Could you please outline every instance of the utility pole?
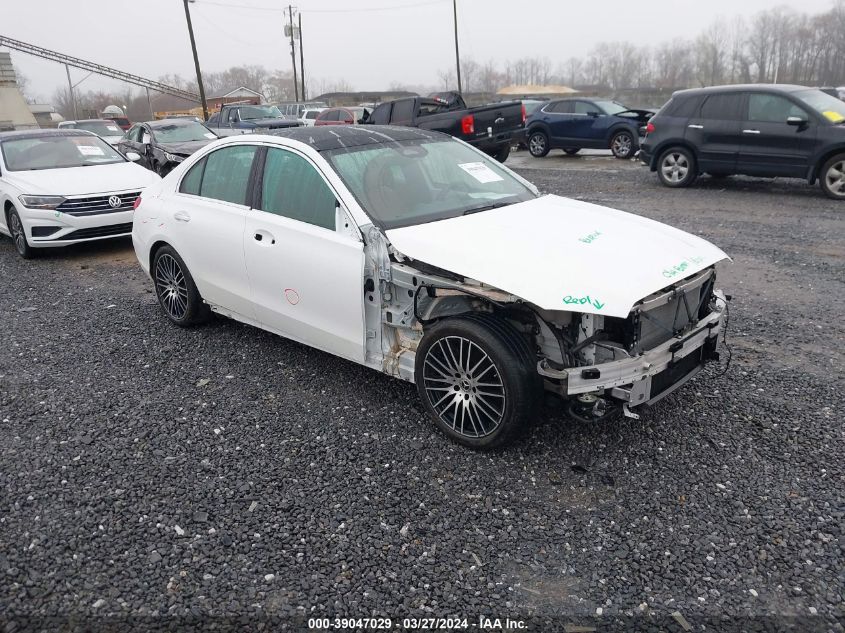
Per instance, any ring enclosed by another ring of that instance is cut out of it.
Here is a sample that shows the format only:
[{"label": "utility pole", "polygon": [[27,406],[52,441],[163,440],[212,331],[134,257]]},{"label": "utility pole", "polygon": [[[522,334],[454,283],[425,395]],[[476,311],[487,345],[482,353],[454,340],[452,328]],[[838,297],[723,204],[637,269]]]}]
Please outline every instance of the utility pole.
[{"label": "utility pole", "polygon": [[294,37],[294,30],[292,14],[292,5],[289,5],[289,28],[290,38],[291,54],[293,73],[293,80],[295,92],[295,100],[299,102],[299,89],[297,75],[297,70]]},{"label": "utility pole", "polygon": [[300,69],[301,91],[302,100],[307,101],[305,83],[304,58],[302,28],[302,15],[301,11],[298,15],[298,26],[300,57]]},{"label": "utility pole", "polygon": [[205,94],[195,40],[188,3],[195,0],[183,0],[190,40],[197,77],[198,88],[203,110],[204,119],[208,120],[209,115],[207,102]]},{"label": "utility pole", "polygon": [[69,90],[69,95],[72,103],[74,119],[79,119],[78,115],[77,106],[70,74],[69,67],[67,64],[65,64]]},{"label": "utility pole", "polygon": [[455,45],[457,78],[458,92],[462,93],[461,73],[459,49],[458,34],[457,9],[457,0],[453,0],[454,29]]},{"label": "utility pole", "polygon": [[150,120],[154,120],[156,118],[155,117],[151,100],[149,89],[148,87],[145,88],[150,114]]}]

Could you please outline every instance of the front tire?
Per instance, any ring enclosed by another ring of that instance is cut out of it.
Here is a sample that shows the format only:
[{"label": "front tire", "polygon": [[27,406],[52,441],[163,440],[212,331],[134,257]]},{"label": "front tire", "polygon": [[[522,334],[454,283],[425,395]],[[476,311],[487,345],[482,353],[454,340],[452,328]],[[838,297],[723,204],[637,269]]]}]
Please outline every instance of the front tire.
[{"label": "front tire", "polygon": [[193,279],[184,262],[175,250],[166,244],[156,252],[153,263],[152,272],[157,297],[161,307],[170,321],[181,327],[186,327],[199,324],[207,320],[210,315],[209,307],[204,304]]},{"label": "front tire", "polygon": [[837,200],[845,200],[845,154],[839,154],[827,161],[821,170],[820,183],[822,190],[827,197]]},{"label": "front tire", "polygon": [[530,420],[541,391],[541,383],[535,367],[535,357],[526,340],[506,322],[486,314],[470,314],[443,320],[430,327],[417,350],[415,373],[418,392],[427,411],[440,429],[455,442],[471,448],[484,449],[504,445],[516,436]]},{"label": "front tire", "polygon": [[528,146],[529,152],[533,157],[540,158],[545,157],[550,151],[549,139],[545,132],[539,130],[530,133],[527,144]]},{"label": "front tire", "polygon": [[626,130],[622,130],[613,135],[610,142],[610,149],[616,159],[628,159],[632,157],[637,148],[637,143],[632,133]]},{"label": "front tire", "polygon": [[662,153],[658,161],[657,172],[660,180],[666,187],[677,188],[689,187],[697,176],[697,167],[695,158],[691,151],[683,147],[673,147]]},{"label": "front tire", "polygon": [[19,215],[15,208],[11,207],[7,213],[7,225],[17,251],[23,259],[31,259],[36,255],[35,250],[28,243],[25,230]]}]

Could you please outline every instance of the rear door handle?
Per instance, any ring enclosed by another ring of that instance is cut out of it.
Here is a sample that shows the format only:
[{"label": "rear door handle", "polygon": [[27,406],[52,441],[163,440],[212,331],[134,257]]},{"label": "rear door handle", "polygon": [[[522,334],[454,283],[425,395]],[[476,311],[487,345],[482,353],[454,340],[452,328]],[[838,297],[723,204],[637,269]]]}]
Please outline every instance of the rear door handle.
[{"label": "rear door handle", "polygon": [[189,222],[191,218],[188,214],[182,211],[176,211],[173,216],[174,220],[181,222]]},{"label": "rear door handle", "polygon": [[255,241],[259,242],[263,245],[273,245],[276,243],[274,238],[271,234],[264,231],[256,231],[253,236]]},{"label": "rear door handle", "polygon": [[698,124],[691,124],[687,126],[689,127],[687,128],[696,129],[703,129],[703,126]]},{"label": "rear door handle", "polygon": [[759,134],[761,133],[760,130],[750,129],[744,129],[743,132],[745,134]]}]

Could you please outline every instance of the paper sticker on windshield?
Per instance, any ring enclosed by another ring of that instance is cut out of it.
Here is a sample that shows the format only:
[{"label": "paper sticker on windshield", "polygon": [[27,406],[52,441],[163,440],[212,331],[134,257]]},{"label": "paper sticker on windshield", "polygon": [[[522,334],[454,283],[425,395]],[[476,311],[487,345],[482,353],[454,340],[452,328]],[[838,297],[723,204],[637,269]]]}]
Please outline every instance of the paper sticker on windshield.
[{"label": "paper sticker on windshield", "polygon": [[87,146],[81,145],[77,147],[81,154],[85,156],[103,156],[104,154],[102,148],[95,146]]},{"label": "paper sticker on windshield", "polygon": [[116,126],[106,126],[106,129],[113,132],[117,133],[121,133],[121,130]]},{"label": "paper sticker on windshield", "polygon": [[485,164],[481,162],[473,162],[471,163],[458,164],[458,166],[481,183],[487,183],[501,181],[505,180],[501,176],[497,174]]},{"label": "paper sticker on windshield", "polygon": [[217,138],[215,134],[209,132],[204,134],[204,137],[208,139],[213,139]]},{"label": "paper sticker on windshield", "polygon": [[845,121],[845,117],[837,112],[833,111],[823,111],[823,115],[833,123],[837,123]]}]

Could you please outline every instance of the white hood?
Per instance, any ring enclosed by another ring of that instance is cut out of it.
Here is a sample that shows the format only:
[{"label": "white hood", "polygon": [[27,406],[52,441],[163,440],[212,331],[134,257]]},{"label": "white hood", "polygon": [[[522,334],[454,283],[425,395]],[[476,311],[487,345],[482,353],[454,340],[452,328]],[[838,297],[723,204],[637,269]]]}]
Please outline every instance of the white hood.
[{"label": "white hood", "polygon": [[160,180],[157,174],[131,162],[122,162],[109,164],[80,167],[23,171],[8,171],[5,178],[25,194],[73,196],[123,191],[135,191],[140,190]]},{"label": "white hood", "polygon": [[635,303],[644,297],[726,258],[726,253],[705,240],[670,226],[632,214],[596,205],[551,195],[533,200],[466,216],[386,231],[387,237],[395,248],[405,256],[487,284],[548,310],[567,310],[626,318]]}]

